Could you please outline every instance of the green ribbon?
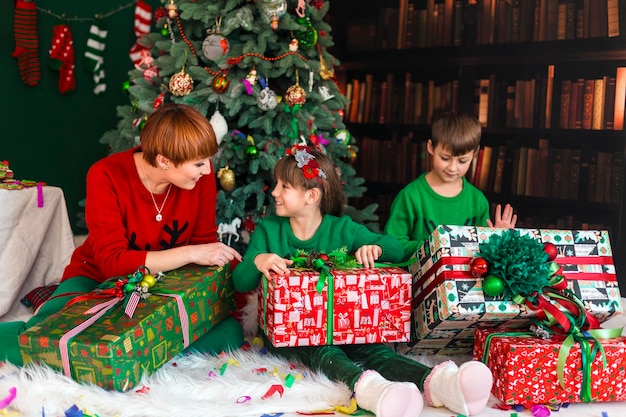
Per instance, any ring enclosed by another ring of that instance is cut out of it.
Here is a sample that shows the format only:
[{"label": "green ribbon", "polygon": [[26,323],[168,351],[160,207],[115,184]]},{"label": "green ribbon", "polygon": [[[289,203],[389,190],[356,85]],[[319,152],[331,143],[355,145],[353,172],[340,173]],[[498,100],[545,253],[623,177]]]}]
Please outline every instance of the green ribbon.
[{"label": "green ribbon", "polygon": [[291,106],[285,103],[285,112],[291,114],[292,118],[290,122],[291,132],[287,134],[290,139],[297,139],[299,136],[298,121],[295,116],[295,112],[299,110],[302,106],[298,104]]}]

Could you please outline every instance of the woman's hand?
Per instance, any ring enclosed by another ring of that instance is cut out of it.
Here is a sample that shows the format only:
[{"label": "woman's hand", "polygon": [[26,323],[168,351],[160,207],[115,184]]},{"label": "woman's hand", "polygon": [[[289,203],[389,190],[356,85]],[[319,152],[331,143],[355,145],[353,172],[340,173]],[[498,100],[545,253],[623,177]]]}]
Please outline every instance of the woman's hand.
[{"label": "woman's hand", "polygon": [[258,270],[262,273],[267,277],[269,277],[271,271],[281,275],[289,275],[289,270],[288,266],[293,264],[293,260],[282,258],[276,254],[270,253],[264,254],[259,254],[254,258],[254,263]]},{"label": "woman's hand", "polygon": [[502,228],[507,229],[514,228],[517,220],[517,216],[514,212],[512,207],[510,204],[506,204],[503,211],[501,205],[497,204],[495,211],[495,223],[492,223],[490,219],[487,220],[488,226],[492,228]]},{"label": "woman's hand", "polygon": [[374,267],[375,262],[382,254],[382,248],[377,245],[364,245],[357,249],[355,253],[355,257],[358,263],[362,264],[366,268],[370,268]]},{"label": "woman's hand", "polygon": [[217,242],[208,244],[198,245],[196,247],[200,252],[196,255],[200,257],[196,262],[201,265],[208,265],[223,266],[230,263],[234,259],[241,261],[242,259],[241,255],[233,248],[221,242]]}]

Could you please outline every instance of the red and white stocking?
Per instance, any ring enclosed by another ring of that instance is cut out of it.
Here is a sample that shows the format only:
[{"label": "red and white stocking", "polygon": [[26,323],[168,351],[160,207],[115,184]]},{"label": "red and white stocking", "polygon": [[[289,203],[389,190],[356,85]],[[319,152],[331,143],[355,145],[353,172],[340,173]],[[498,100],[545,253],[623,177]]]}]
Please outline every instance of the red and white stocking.
[{"label": "red and white stocking", "polygon": [[14,26],[15,48],[12,56],[17,59],[21,78],[24,83],[29,86],[33,86],[37,85],[41,77],[40,65],[38,51],[37,12],[35,3],[21,0],[17,0],[15,4],[14,19]]},{"label": "red and white stocking", "polygon": [[59,91],[63,94],[76,88],[75,76],[74,71],[75,66],[74,61],[74,48],[73,41],[70,29],[67,24],[58,24],[53,27],[52,45],[49,52],[50,62],[50,66],[54,69],[59,70]]},{"label": "red and white stocking", "polygon": [[[134,19],[134,31],[138,41],[142,36],[149,33],[151,28],[152,8],[150,5],[141,0],[138,0],[136,4]],[[142,57],[141,52],[148,48],[136,42],[131,48],[129,52],[130,58],[134,65],[139,65]]]}]

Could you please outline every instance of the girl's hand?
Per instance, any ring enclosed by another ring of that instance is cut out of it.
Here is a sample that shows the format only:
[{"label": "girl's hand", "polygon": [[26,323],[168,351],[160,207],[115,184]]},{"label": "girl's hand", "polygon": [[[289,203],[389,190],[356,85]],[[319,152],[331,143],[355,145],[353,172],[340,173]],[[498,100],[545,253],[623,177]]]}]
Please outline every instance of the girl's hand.
[{"label": "girl's hand", "polygon": [[382,248],[377,245],[364,245],[357,249],[355,253],[355,257],[358,263],[362,264],[365,268],[369,268],[374,267],[375,262],[382,254]]},{"label": "girl's hand", "polygon": [[288,266],[293,264],[292,260],[283,258],[275,254],[271,253],[265,254],[260,254],[255,257],[254,263],[258,270],[262,273],[267,277],[269,277],[271,271],[281,275],[286,275],[290,274]]},{"label": "girl's hand", "polygon": [[487,220],[488,226],[492,228],[502,228],[507,229],[514,228],[517,220],[517,216],[514,212],[512,207],[510,204],[506,204],[503,211],[501,205],[497,204],[495,211],[495,223],[492,223],[490,219]]}]

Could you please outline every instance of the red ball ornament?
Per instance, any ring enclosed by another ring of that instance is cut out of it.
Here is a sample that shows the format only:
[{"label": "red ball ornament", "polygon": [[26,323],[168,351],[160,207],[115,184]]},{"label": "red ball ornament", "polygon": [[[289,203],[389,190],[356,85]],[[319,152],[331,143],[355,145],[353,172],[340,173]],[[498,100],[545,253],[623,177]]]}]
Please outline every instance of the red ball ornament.
[{"label": "red ball ornament", "polygon": [[226,72],[222,71],[217,74],[213,80],[212,85],[213,90],[218,93],[222,93],[225,92],[229,85],[229,80],[228,80]]},{"label": "red ball ornament", "polygon": [[488,266],[487,262],[484,258],[480,257],[476,257],[471,259],[469,265],[470,271],[473,277],[478,278],[485,276],[488,271]]},{"label": "red ball ornament", "polygon": [[545,251],[548,255],[548,261],[552,261],[555,260],[558,254],[558,250],[556,246],[553,243],[549,242],[545,242],[544,245],[544,249]]},{"label": "red ball ornament", "polygon": [[329,259],[328,255],[323,253],[322,252],[319,256],[319,258],[323,260],[325,262],[327,262]]}]

